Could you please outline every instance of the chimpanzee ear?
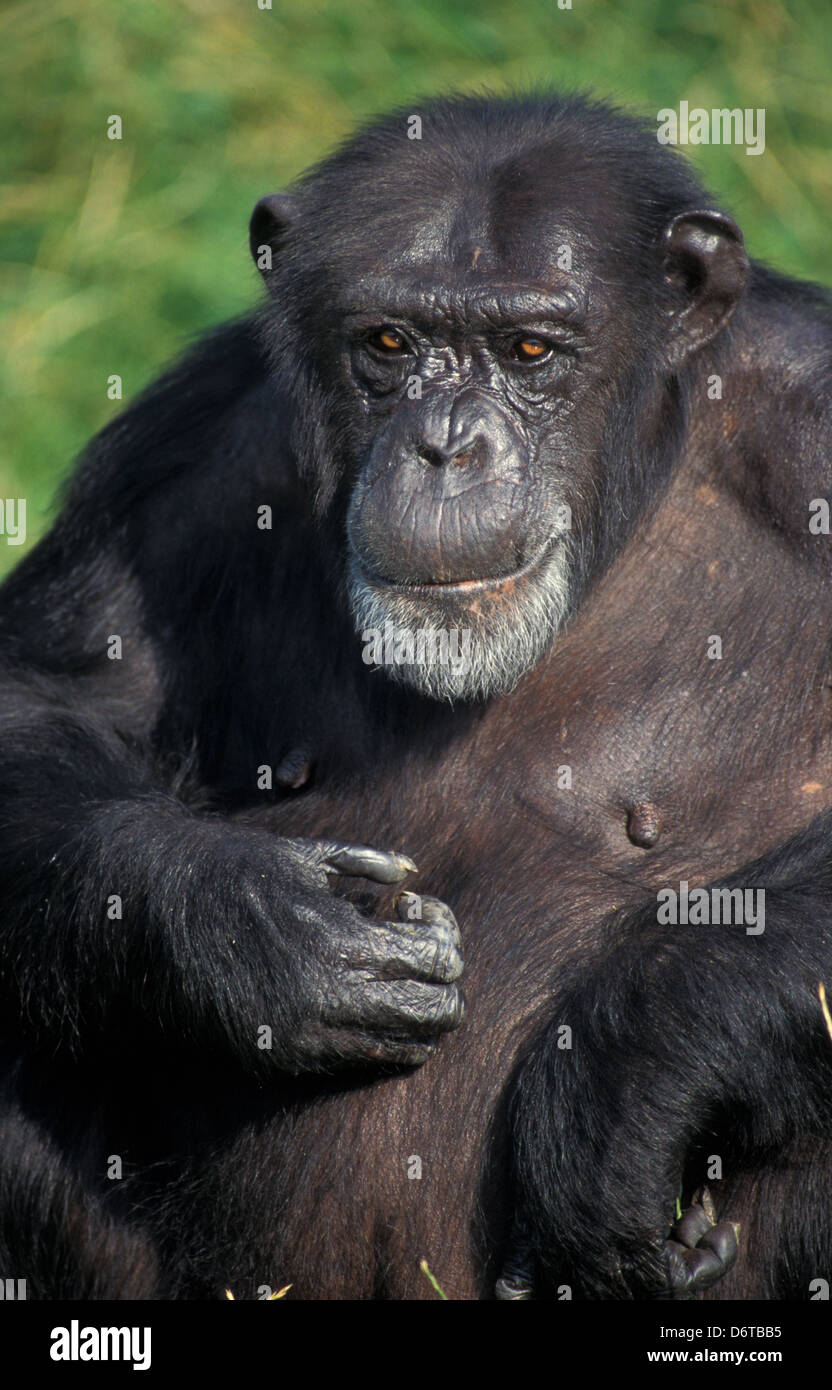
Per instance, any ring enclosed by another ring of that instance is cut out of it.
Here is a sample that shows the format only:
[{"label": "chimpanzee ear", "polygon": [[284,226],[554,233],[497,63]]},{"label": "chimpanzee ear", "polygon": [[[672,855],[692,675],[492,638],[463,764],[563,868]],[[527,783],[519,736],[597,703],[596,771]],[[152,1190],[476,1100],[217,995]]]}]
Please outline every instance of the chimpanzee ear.
[{"label": "chimpanzee ear", "polygon": [[698,210],[677,215],[666,228],[663,239],[664,266],[667,283],[678,292],[677,306],[671,311],[675,326],[670,346],[671,365],[676,370],[689,354],[715,337],[730,317],[745,288],[749,264],[740,229],[730,217],[718,211]]},{"label": "chimpanzee ear", "polygon": [[296,219],[299,201],[293,194],[275,193],[259,200],[253,211],[250,222],[250,244],[252,255],[259,270],[266,278],[272,269],[279,242],[287,229]]}]

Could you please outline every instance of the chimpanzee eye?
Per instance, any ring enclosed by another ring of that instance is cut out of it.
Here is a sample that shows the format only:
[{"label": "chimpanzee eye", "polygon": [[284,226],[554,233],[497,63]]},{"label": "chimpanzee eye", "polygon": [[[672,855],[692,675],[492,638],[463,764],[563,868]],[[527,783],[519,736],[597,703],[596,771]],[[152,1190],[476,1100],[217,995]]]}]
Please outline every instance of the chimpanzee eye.
[{"label": "chimpanzee eye", "polygon": [[551,355],[552,345],[545,339],[534,336],[525,336],[513,342],[511,354],[516,360],[528,363],[534,363],[544,361]]},{"label": "chimpanzee eye", "polygon": [[398,330],[389,326],[385,326],[369,334],[367,341],[372,348],[381,353],[388,355],[401,355],[409,351],[409,345],[403,334]]}]

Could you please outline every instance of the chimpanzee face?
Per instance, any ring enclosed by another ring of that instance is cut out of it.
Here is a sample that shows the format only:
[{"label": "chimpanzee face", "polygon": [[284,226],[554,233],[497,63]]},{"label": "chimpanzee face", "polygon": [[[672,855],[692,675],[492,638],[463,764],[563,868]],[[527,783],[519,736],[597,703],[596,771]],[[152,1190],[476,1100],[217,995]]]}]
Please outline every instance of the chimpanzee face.
[{"label": "chimpanzee face", "polygon": [[[675,460],[674,377],[690,351],[718,332],[743,285],[744,256],[736,227],[717,213],[678,214],[646,236],[643,211],[609,172],[563,151],[559,160],[539,150],[447,185],[434,178],[417,194],[398,173],[367,192],[310,186],[295,204],[280,196],[259,203],[252,225],[253,246],[282,244],[290,272],[280,281],[298,352],[312,339],[319,401],[330,400],[327,446],[342,459],[347,583],[356,629],[401,639],[405,657],[385,665],[391,675],[436,698],[477,699],[506,691],[547,652],[599,566],[611,557]],[[727,283],[720,296],[712,291],[716,270]],[[315,274],[310,271],[309,241],[315,245]]]},{"label": "chimpanzee face", "polygon": [[567,613],[570,597],[572,518],[579,460],[570,433],[587,337],[587,304],[577,288],[486,274],[472,246],[468,265],[456,275],[405,270],[356,286],[356,311],[343,317],[343,366],[363,422],[364,456],[353,489],[347,517],[350,594],[360,630],[452,631],[467,634],[456,663],[439,644],[422,643],[417,659],[392,669],[428,693],[443,696],[481,695],[510,687],[547,649]]}]

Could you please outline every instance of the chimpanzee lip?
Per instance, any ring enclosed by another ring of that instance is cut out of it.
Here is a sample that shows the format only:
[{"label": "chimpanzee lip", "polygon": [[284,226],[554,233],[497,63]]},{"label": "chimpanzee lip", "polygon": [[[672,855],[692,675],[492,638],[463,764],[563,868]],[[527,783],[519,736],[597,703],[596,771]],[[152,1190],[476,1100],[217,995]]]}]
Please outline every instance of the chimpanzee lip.
[{"label": "chimpanzee lip", "polygon": [[368,568],[362,559],[356,555],[356,560],[365,577],[374,587],[412,597],[427,596],[440,597],[444,594],[455,596],[497,591],[503,587],[509,587],[527,578],[541,567],[561,537],[555,536],[547,539],[533,557],[517,570],[505,575],[446,582],[429,582],[411,583],[404,581],[394,581],[384,578]]}]

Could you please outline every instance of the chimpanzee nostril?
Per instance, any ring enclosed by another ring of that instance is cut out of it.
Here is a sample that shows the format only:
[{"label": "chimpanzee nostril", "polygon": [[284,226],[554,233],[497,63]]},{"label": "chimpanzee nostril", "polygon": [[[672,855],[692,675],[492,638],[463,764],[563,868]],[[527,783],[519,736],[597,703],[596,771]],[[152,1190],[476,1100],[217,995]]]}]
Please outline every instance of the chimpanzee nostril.
[{"label": "chimpanzee nostril", "polygon": [[422,443],[418,444],[415,451],[418,458],[423,462],[435,467],[443,467],[450,464],[456,467],[463,467],[478,461],[481,456],[481,443],[479,439],[467,441],[460,449],[451,444],[445,448]]},{"label": "chimpanzee nostril", "polygon": [[425,444],[421,444],[416,447],[416,455],[422,461],[432,466],[439,467],[444,466],[447,461],[445,453],[439,448]]}]

